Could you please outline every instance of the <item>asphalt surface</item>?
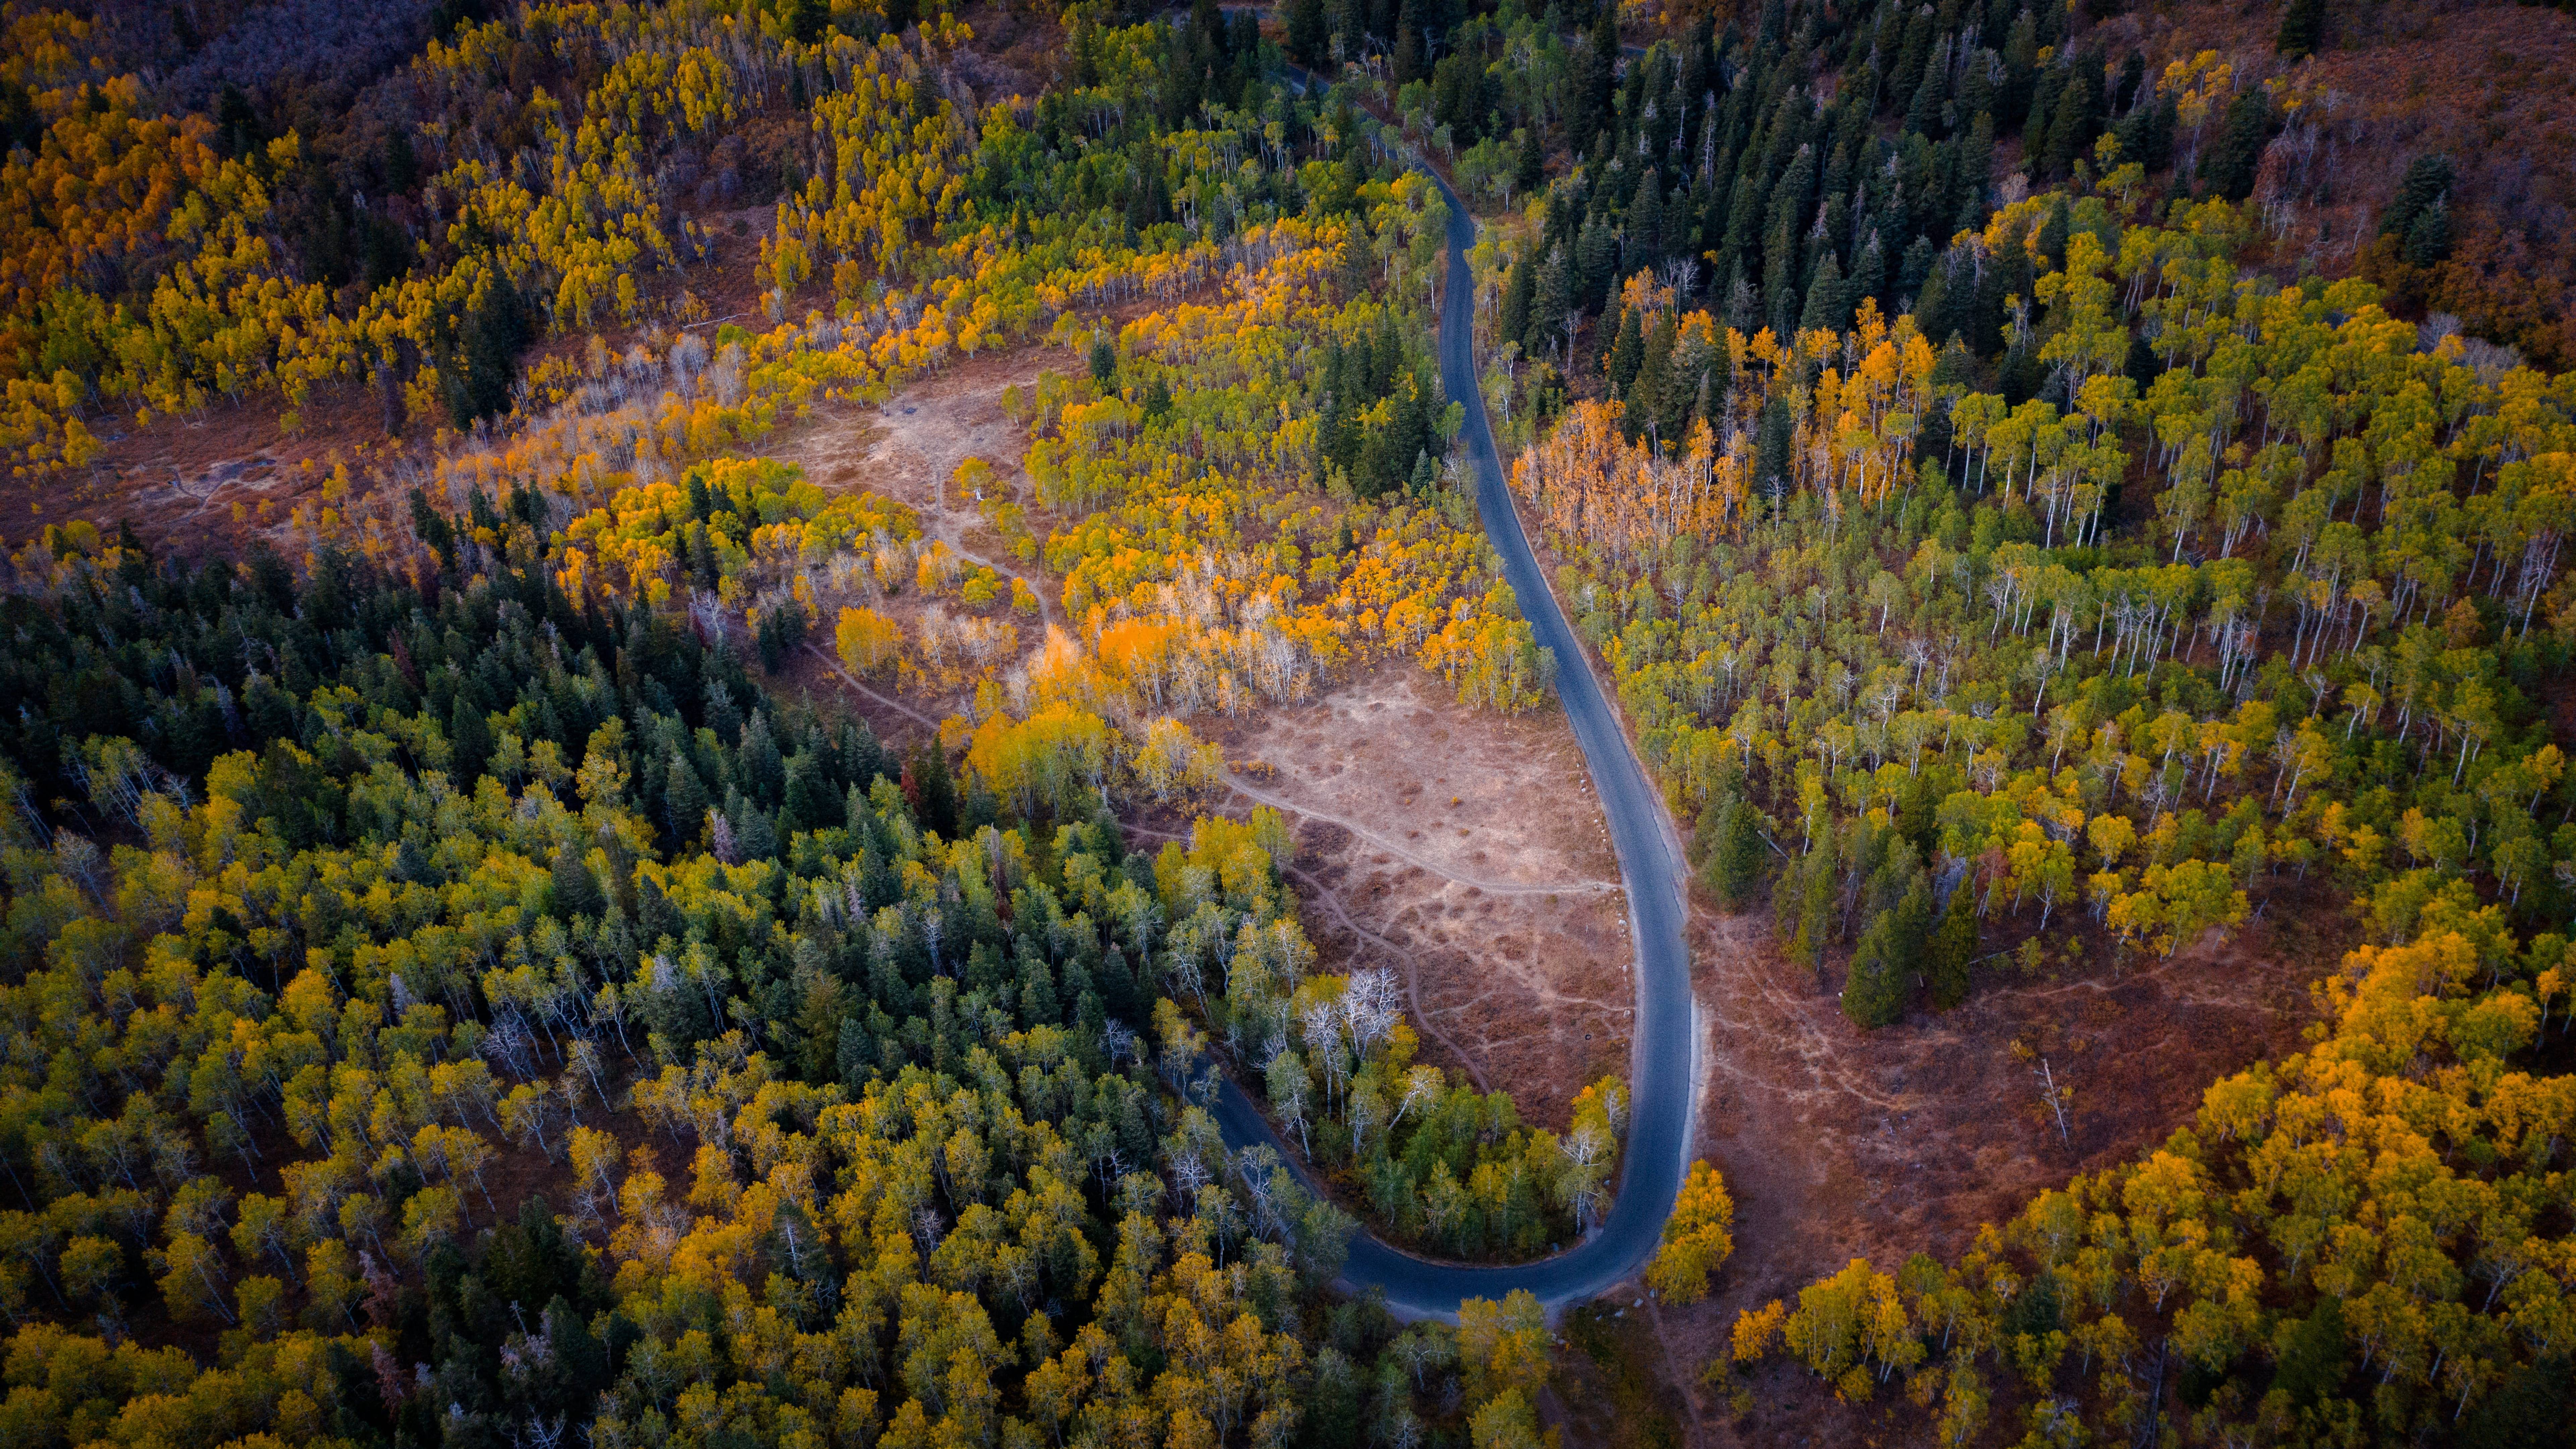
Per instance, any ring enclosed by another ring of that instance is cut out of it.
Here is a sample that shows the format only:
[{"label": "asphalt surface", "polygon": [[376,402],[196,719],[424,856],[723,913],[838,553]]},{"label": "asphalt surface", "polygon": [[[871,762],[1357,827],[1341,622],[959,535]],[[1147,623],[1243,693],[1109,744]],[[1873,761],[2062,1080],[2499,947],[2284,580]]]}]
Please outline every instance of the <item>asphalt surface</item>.
[{"label": "asphalt surface", "polygon": [[[1654,1253],[1684,1174],[1694,1084],[1691,998],[1684,925],[1683,868],[1654,788],[1628,744],[1539,568],[1513,507],[1482,402],[1473,344],[1474,285],[1464,254],[1475,238],[1475,222],[1445,182],[1432,174],[1448,205],[1448,270],[1437,346],[1444,391],[1467,409],[1462,436],[1485,529],[1539,643],[1555,652],[1557,690],[1586,761],[1621,866],[1636,953],[1631,1112],[1614,1204],[1590,1234],[1557,1256],[1513,1266],[1473,1267],[1424,1261],[1364,1233],[1354,1238],[1341,1282],[1352,1290],[1381,1289],[1390,1308],[1408,1317],[1454,1317],[1462,1300],[1528,1290],[1552,1309],[1590,1299],[1634,1275]],[[1230,1150],[1269,1144],[1289,1163],[1299,1162],[1234,1082],[1219,1075],[1210,1105]]]}]

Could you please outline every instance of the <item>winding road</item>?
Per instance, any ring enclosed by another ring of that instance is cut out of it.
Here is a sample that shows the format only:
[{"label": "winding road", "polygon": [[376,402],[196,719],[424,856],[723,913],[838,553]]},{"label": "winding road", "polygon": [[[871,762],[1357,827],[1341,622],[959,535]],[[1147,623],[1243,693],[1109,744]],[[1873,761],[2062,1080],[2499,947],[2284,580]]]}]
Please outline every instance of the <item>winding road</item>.
[{"label": "winding road", "polygon": [[[1462,1300],[1528,1290],[1551,1309],[1592,1298],[1635,1274],[1655,1251],[1684,1173],[1695,1079],[1682,863],[1659,796],[1635,757],[1543,575],[1513,508],[1482,401],[1473,343],[1474,285],[1464,253],[1474,242],[1475,222],[1444,180],[1429,172],[1448,205],[1448,263],[1437,347],[1444,391],[1466,407],[1463,435],[1485,529],[1536,637],[1558,660],[1556,685],[1596,789],[1620,864],[1636,951],[1636,1007],[1630,1078],[1633,1105],[1615,1200],[1600,1224],[1572,1248],[1546,1259],[1508,1266],[1478,1267],[1425,1261],[1363,1233],[1353,1240],[1341,1281],[1349,1289],[1382,1289],[1387,1305],[1401,1316],[1454,1318]],[[1267,1144],[1289,1163],[1299,1163],[1235,1082],[1219,1073],[1212,1108],[1230,1151]]]}]

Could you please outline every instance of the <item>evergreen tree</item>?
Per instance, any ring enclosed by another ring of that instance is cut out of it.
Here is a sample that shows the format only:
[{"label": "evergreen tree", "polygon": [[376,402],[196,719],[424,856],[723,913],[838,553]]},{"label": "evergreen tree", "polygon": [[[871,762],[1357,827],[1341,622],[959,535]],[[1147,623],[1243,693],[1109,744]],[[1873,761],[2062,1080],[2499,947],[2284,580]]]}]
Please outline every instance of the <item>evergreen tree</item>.
[{"label": "evergreen tree", "polygon": [[835,1059],[835,1069],[838,1079],[854,1093],[863,1088],[873,1068],[876,1054],[875,1040],[857,1015],[844,1015],[838,1023]]},{"label": "evergreen tree", "polygon": [[2255,86],[2242,93],[2229,105],[2221,137],[2200,160],[2198,172],[2202,187],[2211,194],[2230,201],[2242,201],[2251,194],[2262,153],[2270,141],[2274,120],[2267,92]]},{"label": "evergreen tree", "polygon": [[1893,913],[1879,915],[1863,933],[1852,958],[1839,1004],[1847,1018],[1867,1030],[1890,1025],[1901,1019],[1909,993],[1908,972],[1894,938]]},{"label": "evergreen tree", "polygon": [[597,917],[606,902],[596,879],[572,844],[568,842],[558,847],[551,862],[551,901],[554,913],[563,918]]},{"label": "evergreen tree", "polygon": [[1779,494],[1789,487],[1793,471],[1794,422],[1785,398],[1775,396],[1765,405],[1758,436],[1755,484],[1757,490],[1769,494]]},{"label": "evergreen tree", "polygon": [[736,758],[736,777],[746,785],[753,801],[764,808],[776,805],[783,796],[785,773],[782,757],[763,710],[755,709],[743,731]]},{"label": "evergreen tree", "polygon": [[1916,81],[1907,100],[1901,131],[1929,136],[1938,133],[1941,107],[1945,99],[1948,47],[1935,50],[1927,47]]},{"label": "evergreen tree", "polygon": [[1551,350],[1562,333],[1568,316],[1573,312],[1576,295],[1576,282],[1572,268],[1561,246],[1553,251],[1540,273],[1535,303],[1523,337],[1524,351],[1534,356]]},{"label": "evergreen tree", "polygon": [[2276,36],[2276,52],[2285,60],[2294,62],[2315,53],[2321,45],[2327,12],[2326,0],[2287,0]]},{"label": "evergreen tree", "polygon": [[475,707],[466,695],[460,692],[451,707],[447,724],[452,784],[469,793],[473,784],[483,773],[495,742],[484,713]]},{"label": "evergreen tree", "polygon": [[[1928,236],[1918,235],[1907,247],[1899,266],[1896,282],[1899,310],[1909,310],[1908,301],[1918,305],[1928,296],[1928,285],[1936,271],[1940,254]],[[1943,336],[1944,332],[1933,329],[1926,320],[1923,330],[1927,336]]]},{"label": "evergreen tree", "polygon": [[2163,370],[2162,362],[2143,333],[2132,333],[2122,373],[2131,380],[2142,396]]},{"label": "evergreen tree", "polygon": [[2002,55],[2006,74],[1996,118],[1999,126],[2008,129],[2021,126],[2028,118],[2039,76],[2038,52],[2042,43],[2032,11],[2024,7],[2016,16],[2009,29]]},{"label": "evergreen tree", "polygon": [[1647,329],[1638,375],[1628,394],[1630,435],[1651,426],[1657,439],[1668,443],[1679,439],[1693,400],[1693,390],[1683,386],[1670,365],[1677,335],[1675,319],[1669,314],[1659,314]]},{"label": "evergreen tree", "polygon": [[1873,228],[1867,235],[1851,275],[1845,282],[1845,305],[1847,314],[1857,309],[1862,299],[1883,296],[1886,284],[1886,259],[1878,232]]},{"label": "evergreen tree", "polygon": [[678,938],[685,930],[685,922],[681,913],[650,875],[639,877],[635,929],[638,939],[648,945],[668,938]]},{"label": "evergreen tree", "polygon": [[944,751],[934,742],[926,742],[917,748],[905,768],[903,786],[922,825],[947,839],[955,839],[957,832],[957,794],[952,773]]},{"label": "evergreen tree", "polygon": [[2068,237],[2073,225],[2071,209],[2064,195],[2060,194],[2052,199],[2033,242],[2044,270],[2053,271],[2063,267]]},{"label": "evergreen tree", "polygon": [[1622,308],[1615,332],[1615,341],[1609,351],[1606,372],[1613,397],[1624,397],[1637,375],[1642,361],[1643,341],[1638,316],[1633,309]]},{"label": "evergreen tree", "polygon": [[1626,264],[1630,270],[1653,267],[1662,260],[1662,244],[1665,210],[1660,180],[1650,173],[1646,178],[1635,205],[1626,218]]},{"label": "evergreen tree", "polygon": [[665,825],[675,839],[685,842],[693,838],[703,823],[708,806],[708,798],[702,782],[693,766],[675,749],[666,760],[663,796],[665,803]]},{"label": "evergreen tree", "polygon": [[820,750],[809,749],[800,752],[786,762],[780,826],[790,834],[842,825],[844,816],[843,796],[834,788]]},{"label": "evergreen tree", "polygon": [[2121,161],[2136,161],[2150,173],[2161,171],[2170,163],[2173,136],[2178,123],[2178,101],[2168,94],[2152,104],[2141,105],[2131,110],[2117,128]]},{"label": "evergreen tree", "polygon": [[736,790],[729,790],[725,813],[732,828],[736,851],[743,861],[775,859],[779,851],[779,843],[772,819],[768,812]]},{"label": "evergreen tree", "polygon": [[[1502,339],[1518,342],[1529,332],[1536,292],[1536,268],[1525,254],[1513,263],[1508,271],[1497,321],[1497,334]],[[1524,354],[1530,350],[1524,345]]]},{"label": "evergreen tree", "polygon": [[1578,158],[1589,153],[1612,123],[1616,82],[1615,67],[1619,51],[1614,9],[1605,7],[1589,35],[1575,45],[1565,109],[1566,136],[1569,147]]},{"label": "evergreen tree", "polygon": [[2446,196],[2454,183],[2454,172],[2446,156],[2435,153],[2420,156],[2410,163],[2393,198],[2381,217],[2379,231],[2381,235],[2392,236],[2404,241],[2424,211]]},{"label": "evergreen tree", "polygon": [[862,719],[843,723],[839,731],[836,744],[840,773],[854,788],[864,792],[878,776],[885,773],[885,757],[873,728],[866,720]]},{"label": "evergreen tree", "polygon": [[1800,331],[1822,328],[1839,331],[1849,324],[1851,313],[1839,260],[1829,249],[1824,254],[1818,266],[1815,278],[1808,290],[1798,324]]},{"label": "evergreen tree", "polygon": [[399,843],[392,872],[393,878],[412,884],[435,886],[441,882],[440,874],[430,857],[413,835],[407,833]]},{"label": "evergreen tree", "polygon": [[2043,169],[2050,178],[2066,176],[2077,159],[2089,156],[2093,141],[2099,133],[2097,82],[2098,72],[2079,65],[2054,103],[2044,149]]},{"label": "evergreen tree", "polygon": [[1758,817],[1750,805],[1731,792],[1720,800],[1703,827],[1711,841],[1703,877],[1729,909],[1740,910],[1747,904],[1759,880],[1763,846]]},{"label": "evergreen tree", "polygon": [[2030,103],[2022,123],[2025,162],[2036,180],[2047,178],[2047,142],[2070,79],[2070,69],[2062,56],[2037,72],[2032,86]]},{"label": "evergreen tree", "polygon": [[729,746],[737,744],[742,726],[742,719],[731,693],[717,673],[711,670],[706,674],[702,704],[704,725],[715,732],[719,741]]},{"label": "evergreen tree", "polygon": [[1970,966],[1979,934],[1975,908],[1975,881],[1965,877],[1952,889],[1950,901],[1930,944],[1927,961],[1932,1006],[1939,1010],[1950,1010],[1966,1001],[1970,986]]},{"label": "evergreen tree", "polygon": [[1606,221],[1596,216],[1587,219],[1577,239],[1575,262],[1578,305],[1587,312],[1601,308],[1615,279],[1617,252],[1616,239]]},{"label": "evergreen tree", "polygon": [[1784,893],[1781,905],[1794,914],[1795,925],[1789,950],[1792,959],[1821,973],[1825,956],[1835,933],[1835,903],[1838,872],[1835,829],[1829,821],[1820,826],[1810,848],[1796,866],[1795,891]]},{"label": "evergreen tree", "polygon": [[518,357],[535,338],[534,325],[514,282],[496,273],[487,280],[466,319],[448,382],[448,405],[452,421],[459,429],[508,409]]},{"label": "evergreen tree", "polygon": [[1986,201],[1991,178],[1995,119],[1990,113],[1979,111],[1975,116],[1957,154],[1952,185],[1957,196],[1952,232],[1982,229],[1987,215]]},{"label": "evergreen tree", "polygon": [[1310,68],[1321,65],[1330,57],[1330,42],[1327,13],[1324,0],[1290,0],[1286,20],[1288,54],[1299,64]]},{"label": "evergreen tree", "polygon": [[2403,251],[2404,260],[2413,267],[2430,267],[2448,258],[2451,248],[2451,230],[2446,198],[2436,198],[2432,204],[2421,211],[2407,231]]},{"label": "evergreen tree", "polygon": [[1545,179],[1545,152],[1538,128],[1532,125],[1521,130],[1515,169],[1515,187],[1523,191],[1534,191]]}]

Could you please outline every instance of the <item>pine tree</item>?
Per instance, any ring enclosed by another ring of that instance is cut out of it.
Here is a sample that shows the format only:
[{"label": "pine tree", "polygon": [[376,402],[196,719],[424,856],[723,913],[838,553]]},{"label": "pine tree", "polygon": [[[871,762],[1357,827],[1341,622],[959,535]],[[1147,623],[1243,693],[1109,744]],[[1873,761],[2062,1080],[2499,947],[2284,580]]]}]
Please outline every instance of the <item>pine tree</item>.
[{"label": "pine tree", "polygon": [[2451,248],[2451,230],[2446,199],[2439,198],[2421,211],[2406,233],[2403,255],[2409,266],[2429,267],[2448,258]]},{"label": "pine tree", "polygon": [[702,824],[708,807],[708,798],[703,784],[694,767],[675,749],[668,757],[665,767],[665,825],[675,839],[686,841],[694,837]]},{"label": "pine tree", "polygon": [[1775,396],[1766,404],[1758,434],[1755,488],[1766,493],[1783,493],[1792,483],[1793,466],[1794,421],[1785,398]]},{"label": "pine tree", "polygon": [[1731,792],[1718,803],[1707,826],[1712,842],[1705,868],[1705,879],[1729,909],[1742,910],[1758,883],[1763,847],[1758,816],[1749,805]]},{"label": "pine tree", "polygon": [[1587,220],[1578,234],[1575,253],[1577,304],[1585,311],[1595,310],[1603,304],[1615,279],[1617,243],[1608,223],[1596,216]]},{"label": "pine tree", "polygon": [[558,847],[551,864],[551,901],[555,914],[568,919],[577,916],[598,916],[606,902],[596,879],[572,844],[568,842]]},{"label": "pine tree", "polygon": [[1503,340],[1520,341],[1529,330],[1536,293],[1535,267],[1526,255],[1515,261],[1509,269],[1497,322],[1498,335]]},{"label": "pine tree", "polygon": [[905,768],[903,786],[922,825],[946,838],[955,838],[957,827],[957,796],[953,776],[944,751],[936,743],[926,742],[917,749]]},{"label": "pine tree", "polygon": [[452,704],[447,725],[452,784],[469,792],[475,780],[481,776],[495,743],[485,716],[461,692]]},{"label": "pine tree", "polygon": [[875,1040],[856,1015],[846,1015],[838,1022],[835,1058],[836,1077],[854,1093],[863,1088],[873,1068],[876,1054]]},{"label": "pine tree", "polygon": [[1846,306],[1856,310],[1862,298],[1874,298],[1882,295],[1886,287],[1886,256],[1878,232],[1873,228],[1867,235],[1850,277],[1846,283]]},{"label": "pine tree", "polygon": [[2002,57],[2007,72],[1996,120],[2006,130],[2020,125],[2028,118],[2039,74],[2038,52],[2041,44],[2032,11],[2026,7],[2018,12],[2009,29]]},{"label": "pine tree", "polygon": [[1576,45],[1565,114],[1566,138],[1570,150],[1579,158],[1592,151],[1596,138],[1611,124],[1618,47],[1616,25],[1612,12],[1605,8],[1588,37]]},{"label": "pine tree", "polygon": [[1991,177],[1995,117],[1981,110],[1976,115],[1964,140],[1953,143],[1960,145],[1952,183],[1957,197],[1954,208],[1953,231],[1976,230],[1983,228],[1987,213],[1986,200]]},{"label": "pine tree", "polygon": [[2446,156],[2436,153],[2419,156],[2410,164],[2395,195],[2381,217],[2379,234],[2405,240],[2423,211],[2447,195],[2454,183],[2454,173]]},{"label": "pine tree", "polygon": [[1658,316],[1648,329],[1637,377],[1630,390],[1628,418],[1631,436],[1650,426],[1659,440],[1669,443],[1679,439],[1683,420],[1675,416],[1676,403],[1685,413],[1691,401],[1691,393],[1675,387],[1670,362],[1676,339],[1675,320],[1668,314]]},{"label": "pine tree", "polygon": [[1852,958],[1841,998],[1841,1008],[1848,1019],[1867,1030],[1894,1024],[1903,1015],[1908,989],[1906,966],[1899,953],[1893,912],[1876,917],[1862,935]]},{"label": "pine tree", "polygon": [[1977,941],[1978,927],[1975,910],[1975,882],[1964,878],[1952,890],[1950,902],[1930,943],[1928,966],[1932,1005],[1939,1010],[1949,1010],[1963,1003],[1969,994],[1971,961]]},{"label": "pine tree", "polygon": [[1287,47],[1290,57],[1303,66],[1312,67],[1320,65],[1329,57],[1330,34],[1326,8],[1322,0],[1291,0],[1287,15]]},{"label": "pine tree", "polygon": [[479,298],[466,320],[447,393],[451,419],[459,429],[507,409],[518,357],[534,338],[534,328],[516,286],[507,278],[494,273],[483,285]]},{"label": "pine tree", "polygon": [[737,744],[742,726],[741,716],[729,690],[717,671],[711,669],[705,674],[702,722],[715,733],[720,741],[729,746]]},{"label": "pine tree", "polygon": [[1651,267],[1662,261],[1662,242],[1665,210],[1660,181],[1650,173],[1634,207],[1626,218],[1626,254],[1630,267]]},{"label": "pine tree", "polygon": [[780,845],[772,818],[766,810],[738,796],[729,796],[727,815],[733,823],[737,851],[744,861],[776,859]]},{"label": "pine tree", "polygon": [[2240,94],[2229,106],[2220,140],[2202,158],[2198,169],[2200,182],[2207,192],[2230,201],[2242,201],[2251,194],[2262,154],[2271,137],[2274,119],[2267,93],[2257,86]]},{"label": "pine tree", "polygon": [[1790,950],[1791,958],[1822,973],[1825,954],[1836,932],[1835,907],[1838,869],[1834,827],[1828,821],[1819,830],[1813,846],[1799,864],[1797,878],[1798,889],[1790,902],[1797,915]]},{"label": "pine tree", "polygon": [[780,826],[791,834],[842,825],[845,807],[841,795],[834,790],[819,750],[807,749],[787,761]]},{"label": "pine tree", "polygon": [[1625,397],[1630,386],[1636,378],[1642,362],[1643,342],[1639,320],[1634,310],[1623,308],[1615,332],[1615,341],[1609,351],[1606,367],[1610,389],[1613,397]]},{"label": "pine tree", "polygon": [[2294,62],[2315,53],[2321,45],[2327,12],[2326,0],[2287,0],[2276,36],[2276,51],[2283,59]]},{"label": "pine tree", "polygon": [[764,808],[776,805],[782,797],[785,781],[783,760],[764,712],[756,707],[743,731],[736,759],[736,778],[744,782],[753,801]]},{"label": "pine tree", "polygon": [[1819,328],[1840,331],[1849,323],[1851,310],[1838,257],[1829,249],[1819,263],[1815,278],[1808,290],[1798,324],[1801,332]]},{"label": "pine tree", "polygon": [[2046,176],[2057,177],[2066,175],[2077,158],[2087,155],[2098,129],[2096,111],[2096,81],[2088,68],[2078,67],[2052,105],[2042,164]]},{"label": "pine tree", "polygon": [[1574,309],[1577,284],[1571,265],[1562,247],[1555,248],[1540,272],[1535,304],[1523,337],[1524,351],[1532,355],[1552,350]]}]

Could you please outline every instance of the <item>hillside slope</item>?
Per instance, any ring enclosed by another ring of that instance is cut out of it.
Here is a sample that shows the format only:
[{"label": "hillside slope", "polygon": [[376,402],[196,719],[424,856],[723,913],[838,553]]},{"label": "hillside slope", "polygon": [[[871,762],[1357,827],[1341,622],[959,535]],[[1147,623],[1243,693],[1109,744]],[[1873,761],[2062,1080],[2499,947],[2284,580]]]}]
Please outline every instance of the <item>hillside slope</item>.
[{"label": "hillside slope", "polygon": [[[2402,315],[2455,314],[2468,334],[2513,346],[2543,365],[2566,366],[2576,355],[2569,289],[2576,276],[2576,238],[2568,227],[2576,184],[2576,16],[2522,4],[2469,6],[2413,0],[2363,7],[2331,7],[2318,53],[2293,63],[2275,52],[2283,8],[2193,2],[2141,8],[2095,21],[2082,41],[2114,56],[2141,52],[2150,76],[2208,51],[2232,65],[2239,84],[2270,83],[2301,99],[2267,152],[2255,193],[2268,225],[2268,267],[2288,276],[2310,267],[2330,276],[2358,273],[2390,287],[2392,309]],[[2426,155],[2447,158],[2456,176],[2450,196],[2452,256],[2433,266],[2406,266],[2397,237],[2379,238],[2380,223],[2411,162]]]}]

